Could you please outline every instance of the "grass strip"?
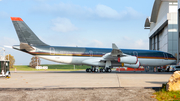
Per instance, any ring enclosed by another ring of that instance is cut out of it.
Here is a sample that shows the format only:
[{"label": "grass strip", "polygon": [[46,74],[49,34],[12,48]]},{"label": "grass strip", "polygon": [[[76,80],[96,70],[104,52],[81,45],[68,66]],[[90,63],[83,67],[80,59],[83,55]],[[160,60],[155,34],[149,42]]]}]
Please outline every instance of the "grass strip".
[{"label": "grass strip", "polygon": [[163,86],[161,90],[154,93],[155,96],[156,94],[156,99],[159,101],[180,101],[180,91],[166,91],[166,84],[163,84]]},{"label": "grass strip", "polygon": [[[86,68],[90,68],[90,66],[85,66],[75,65],[75,69],[74,70],[74,65],[41,65],[44,66],[48,66],[48,69],[46,71],[72,71],[85,70]],[[10,71],[15,71],[16,68],[16,71],[45,71],[44,69],[37,69],[30,67],[26,65],[15,65],[14,68],[10,68]]]}]

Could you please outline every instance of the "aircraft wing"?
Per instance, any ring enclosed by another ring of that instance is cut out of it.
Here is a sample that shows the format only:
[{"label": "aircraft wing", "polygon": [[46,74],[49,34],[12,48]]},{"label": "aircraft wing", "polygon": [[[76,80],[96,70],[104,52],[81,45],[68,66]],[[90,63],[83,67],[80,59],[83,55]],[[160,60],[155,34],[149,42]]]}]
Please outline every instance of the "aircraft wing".
[{"label": "aircraft wing", "polygon": [[112,60],[110,61],[116,60],[117,61],[119,57],[122,57],[127,55],[125,54],[119,49],[118,48],[113,42],[112,47],[112,51],[110,53],[106,53],[105,56],[104,54],[101,61],[103,61]]}]

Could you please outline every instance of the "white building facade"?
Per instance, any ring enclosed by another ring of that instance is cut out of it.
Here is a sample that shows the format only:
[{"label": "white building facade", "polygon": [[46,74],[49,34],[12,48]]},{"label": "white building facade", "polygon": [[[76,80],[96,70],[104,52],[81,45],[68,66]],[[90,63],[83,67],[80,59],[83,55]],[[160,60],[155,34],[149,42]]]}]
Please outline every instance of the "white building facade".
[{"label": "white building facade", "polygon": [[178,28],[178,0],[155,0],[151,15],[151,17],[146,19],[145,25],[145,29],[150,29],[149,38],[149,49],[152,50],[158,50],[168,52],[172,54],[176,57],[178,57],[177,55],[179,50],[178,49],[180,44],[178,45],[180,38],[179,39]]}]

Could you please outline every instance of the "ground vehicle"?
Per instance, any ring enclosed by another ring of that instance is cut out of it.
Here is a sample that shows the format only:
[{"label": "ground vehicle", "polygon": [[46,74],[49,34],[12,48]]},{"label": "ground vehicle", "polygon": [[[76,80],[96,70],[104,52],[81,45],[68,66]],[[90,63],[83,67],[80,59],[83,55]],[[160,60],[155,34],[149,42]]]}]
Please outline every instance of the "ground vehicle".
[{"label": "ground vehicle", "polygon": [[6,77],[10,77],[9,63],[9,61],[8,60],[4,60],[2,61],[1,59],[0,64],[0,78],[2,76]]},{"label": "ground vehicle", "polygon": [[5,49],[1,47],[0,48],[2,48],[2,50],[0,50],[0,78],[2,76],[10,78],[8,77],[10,77],[10,73],[9,62],[9,56],[7,60],[5,57]]},{"label": "ground vehicle", "polygon": [[158,67],[158,72],[173,72],[177,70],[177,69],[175,68],[179,68],[178,71],[179,69],[180,71],[180,66],[178,65],[169,65],[165,67],[164,66],[162,67]]},{"label": "ground vehicle", "polygon": [[170,65],[166,67],[166,72],[172,72],[176,71],[176,67],[179,67],[180,70],[180,66],[176,65]]},{"label": "ground vehicle", "polygon": [[160,67],[156,67],[158,68],[158,72],[165,72],[166,71],[166,67],[162,66]]},{"label": "ground vehicle", "polygon": [[180,71],[180,65],[175,65],[177,66],[173,66],[175,67],[175,71]]}]

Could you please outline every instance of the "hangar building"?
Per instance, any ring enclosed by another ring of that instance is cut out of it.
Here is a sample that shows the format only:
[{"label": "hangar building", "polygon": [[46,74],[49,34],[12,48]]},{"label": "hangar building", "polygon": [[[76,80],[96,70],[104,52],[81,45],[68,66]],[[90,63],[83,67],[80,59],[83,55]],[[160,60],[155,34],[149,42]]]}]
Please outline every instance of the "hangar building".
[{"label": "hangar building", "polygon": [[179,43],[178,30],[178,10],[178,1],[176,0],[155,0],[151,14],[151,17],[147,18],[145,22],[145,29],[150,29],[149,38],[149,49],[152,50],[158,50],[168,52],[172,54],[176,57],[179,50],[178,47],[179,49],[178,43]]}]

